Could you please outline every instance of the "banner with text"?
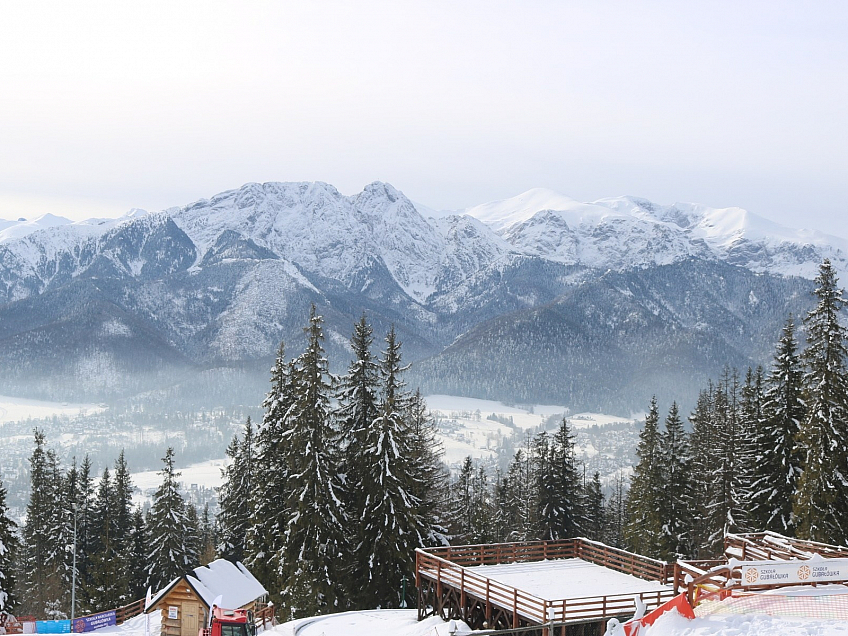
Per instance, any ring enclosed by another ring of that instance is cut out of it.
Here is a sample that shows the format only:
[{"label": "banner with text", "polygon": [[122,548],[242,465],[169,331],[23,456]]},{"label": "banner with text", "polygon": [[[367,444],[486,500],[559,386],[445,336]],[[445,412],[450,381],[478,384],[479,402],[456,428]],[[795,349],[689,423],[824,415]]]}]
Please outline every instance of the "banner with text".
[{"label": "banner with text", "polygon": [[74,633],[81,633],[93,631],[104,627],[116,625],[116,610],[112,610],[87,616],[78,618],[74,620],[73,629]]},{"label": "banner with text", "polygon": [[741,564],[742,578],[741,582],[743,586],[776,585],[821,582],[848,581],[848,559],[818,559],[799,561],[772,561]]}]

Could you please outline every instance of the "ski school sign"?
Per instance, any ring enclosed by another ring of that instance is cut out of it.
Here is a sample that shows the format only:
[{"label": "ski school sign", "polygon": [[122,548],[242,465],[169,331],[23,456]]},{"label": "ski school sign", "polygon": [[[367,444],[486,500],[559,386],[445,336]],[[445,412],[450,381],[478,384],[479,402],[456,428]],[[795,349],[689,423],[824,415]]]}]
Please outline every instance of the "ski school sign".
[{"label": "ski school sign", "polygon": [[773,561],[750,563],[742,563],[741,568],[741,586],[785,585],[822,582],[848,581],[848,559],[816,559],[799,561]]}]

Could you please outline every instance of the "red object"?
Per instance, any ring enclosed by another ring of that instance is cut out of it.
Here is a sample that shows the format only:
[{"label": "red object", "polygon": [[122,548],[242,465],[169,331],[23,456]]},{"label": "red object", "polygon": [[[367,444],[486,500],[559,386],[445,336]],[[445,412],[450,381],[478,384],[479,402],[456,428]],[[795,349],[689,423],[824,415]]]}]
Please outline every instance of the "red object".
[{"label": "red object", "polygon": [[225,609],[213,605],[211,615],[211,624],[209,628],[199,630],[199,636],[255,636],[256,630],[252,611],[244,609]]},{"label": "red object", "polygon": [[685,593],[682,593],[650,612],[640,619],[634,619],[623,624],[624,631],[627,636],[636,636],[642,626],[647,626],[651,625],[662,615],[668,611],[676,609],[680,615],[688,619],[694,619],[695,617],[693,609],[689,603]]}]

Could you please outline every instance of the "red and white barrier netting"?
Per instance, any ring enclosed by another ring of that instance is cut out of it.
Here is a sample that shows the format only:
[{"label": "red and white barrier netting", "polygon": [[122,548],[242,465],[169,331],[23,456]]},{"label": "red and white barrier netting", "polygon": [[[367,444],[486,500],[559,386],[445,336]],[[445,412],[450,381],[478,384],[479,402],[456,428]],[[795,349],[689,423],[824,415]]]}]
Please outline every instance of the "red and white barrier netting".
[{"label": "red and white barrier netting", "polygon": [[824,620],[839,620],[848,621],[848,589],[843,585],[824,585],[817,587],[782,588],[778,591],[752,592],[737,589],[712,591],[697,596],[694,612],[697,617],[720,614],[729,615],[756,614],[790,618],[810,618]]}]

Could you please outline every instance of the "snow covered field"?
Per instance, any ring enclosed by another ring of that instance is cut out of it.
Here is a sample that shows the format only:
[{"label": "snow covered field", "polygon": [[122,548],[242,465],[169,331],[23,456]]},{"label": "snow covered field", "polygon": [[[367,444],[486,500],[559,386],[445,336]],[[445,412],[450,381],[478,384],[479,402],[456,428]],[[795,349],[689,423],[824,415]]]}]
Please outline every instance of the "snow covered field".
[{"label": "snow covered field", "polygon": [[667,590],[672,589],[658,582],[648,581],[576,558],[522,563],[512,563],[469,567],[467,570],[547,600],[555,600]]},{"label": "snow covered field", "polygon": [[[184,468],[175,469],[182,475],[177,480],[188,487],[193,484],[210,488],[219,487],[223,482],[221,472],[228,460],[223,459],[215,459],[193,464]],[[143,491],[156,488],[163,482],[158,470],[132,473],[132,483]]]},{"label": "snow covered field", "polygon": [[72,416],[100,412],[105,409],[96,404],[85,404],[49,402],[16,397],[0,396],[0,424],[7,422],[22,421],[30,418],[34,419],[51,417],[55,415],[63,415]]},{"label": "snow covered field", "polygon": [[[720,615],[687,620],[674,612],[663,616],[651,627],[644,632],[641,636],[848,636],[848,622],[780,618],[758,615],[727,616]],[[416,610],[376,610],[343,613],[329,616],[302,619],[282,624],[266,632],[269,636],[448,636],[447,624],[434,616],[418,623]],[[124,625],[97,630],[96,634],[104,636],[145,636],[144,617],[140,616],[127,621]],[[159,634],[161,620],[157,612],[151,616],[150,634],[154,636]],[[458,623],[458,633],[472,633],[464,624]]]}]

